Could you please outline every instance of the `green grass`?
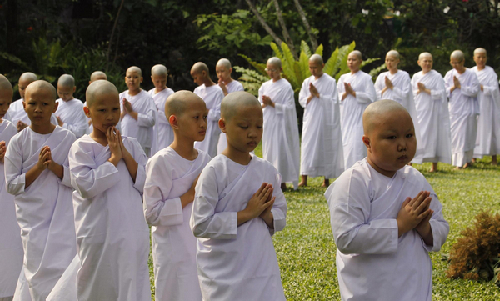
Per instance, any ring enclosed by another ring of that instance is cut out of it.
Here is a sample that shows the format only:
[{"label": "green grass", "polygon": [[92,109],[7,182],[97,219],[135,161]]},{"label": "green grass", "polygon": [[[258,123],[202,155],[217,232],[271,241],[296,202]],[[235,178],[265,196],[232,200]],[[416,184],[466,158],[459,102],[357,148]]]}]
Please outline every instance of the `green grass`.
[{"label": "green grass", "polygon": [[[335,264],[336,250],[330,226],[329,213],[324,195],[325,189],[321,187],[322,178],[309,179],[308,187],[285,193],[288,205],[287,227],[282,231],[274,235],[273,239],[279,262],[284,290],[288,300],[340,300]],[[443,215],[450,225],[450,232],[446,243],[440,252],[431,254],[433,265],[433,300],[500,300],[500,290],[493,282],[481,282],[458,279],[454,280],[446,277],[447,263],[442,256],[447,256],[452,246],[460,235],[461,231],[472,224],[476,215],[483,210],[500,212],[500,168],[490,166],[491,158],[481,160],[470,169],[455,171],[450,165],[438,164],[439,172],[434,174],[426,173],[431,164],[414,165],[429,181],[443,205]],[[255,151],[256,155],[261,156],[260,145]]]}]

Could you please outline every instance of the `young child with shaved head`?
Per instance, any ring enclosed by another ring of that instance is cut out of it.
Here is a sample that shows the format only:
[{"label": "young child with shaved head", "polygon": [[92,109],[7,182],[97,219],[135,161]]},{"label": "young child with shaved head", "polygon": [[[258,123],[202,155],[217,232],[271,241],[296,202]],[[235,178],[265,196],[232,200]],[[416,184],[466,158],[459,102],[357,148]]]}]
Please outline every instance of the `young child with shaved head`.
[{"label": "young child with shaved head", "polygon": [[450,62],[453,69],[447,72],[444,78],[447,96],[449,101],[451,128],[452,164],[458,168],[468,168],[472,162],[473,154],[476,143],[477,133],[477,116],[479,112],[479,105],[477,100],[477,96],[480,90],[480,85],[476,73],[470,70],[464,66],[465,60],[464,54],[460,50],[456,50],[451,53]]},{"label": "young child with shaved head", "polygon": [[212,82],[207,65],[199,61],[192,66],[191,73],[193,80],[198,86],[194,91],[194,93],[203,99],[207,106],[208,111],[207,124],[207,133],[203,141],[194,143],[196,147],[208,153],[211,157],[217,156],[217,145],[221,131],[217,125],[217,123],[220,117],[220,107],[222,99],[224,95],[221,88],[216,84]]},{"label": "young child with shaved head", "polygon": [[75,255],[76,251],[76,240],[72,206],[70,201],[72,190],[67,157],[72,144],[76,139],[73,133],[68,130],[50,123],[51,116],[57,109],[56,96],[56,89],[46,81],[38,80],[28,85],[25,94],[25,109],[32,124],[14,136],[9,143],[4,160],[4,165],[7,191],[14,195],[14,199],[17,209],[17,220],[20,227],[24,253],[23,268],[19,278],[15,294],[17,300],[45,300],[56,283]]},{"label": "young child with shaved head", "polygon": [[203,169],[195,189],[195,196],[190,224],[194,234],[198,239],[197,262],[199,279],[203,300],[286,300],[283,291],[278,263],[271,236],[285,227],[287,206],[285,198],[280,188],[281,178],[276,169],[267,161],[259,158],[251,153],[261,140],[262,135],[263,115],[261,105],[253,95],[245,92],[236,92],[228,94],[223,100],[221,107],[221,118],[218,123],[222,131],[226,133],[228,146],[224,152],[216,157]]},{"label": "young child with shaved head", "polygon": [[450,228],[442,215],[442,206],[432,188],[422,174],[407,164],[411,161],[416,151],[417,145],[412,119],[404,107],[392,100],[381,100],[368,106],[363,115],[363,135],[362,140],[367,149],[367,157],[356,163],[342,174],[329,188],[325,194],[329,205],[332,229],[337,249],[337,274],[342,300],[394,300],[419,301],[432,299],[432,264],[428,252],[437,252],[445,242]]},{"label": "young child with shaved head", "polygon": [[476,66],[471,69],[477,75],[480,86],[480,91],[478,95],[478,99],[480,112],[478,117],[477,134],[477,143],[474,152],[474,158],[481,158],[484,156],[492,156],[492,164],[497,166],[497,156],[500,152],[500,91],[499,91],[497,75],[493,68],[486,65],[487,61],[487,51],[483,48],[478,48],[474,50],[474,59]]},{"label": "young child with shaved head", "polygon": [[194,143],[205,138],[207,127],[207,110],[205,102],[195,94],[189,91],[179,91],[169,96],[166,102],[164,110],[174,133],[174,139],[171,145],[160,150],[149,160],[146,168],[147,174],[143,200],[145,217],[152,228],[152,252],[155,280],[155,300],[200,301],[202,298],[197,276],[196,259],[196,239],[193,235],[189,226],[196,185],[198,177],[211,158],[204,151],[194,148]]},{"label": "young child with shaved head", "polygon": [[68,156],[70,173],[74,189],[73,196],[78,254],[51,294],[49,301],[104,300],[151,300],[151,295],[147,262],[149,254],[149,231],[142,212],[142,193],[146,177],[145,170],[147,158],[136,139],[123,136],[115,127],[120,119],[120,104],[118,91],[113,84],[105,80],[98,80],[89,85],[86,92],[87,106],[84,113],[92,120],[93,132],[89,135],[84,135],[73,144]]},{"label": "young child with shaved head", "polygon": [[58,79],[57,86],[57,93],[60,98],[56,100],[58,105],[56,113],[58,125],[69,130],[78,138],[79,138],[85,134],[87,130],[87,120],[83,110],[83,106],[82,101],[73,97],[73,93],[76,91],[75,80],[70,74],[64,74]]},{"label": "young child with shaved head", "polygon": [[142,75],[142,70],[139,68],[134,66],[127,69],[125,81],[129,90],[120,93],[121,112],[121,130],[124,136],[137,139],[137,140],[142,147],[147,157],[151,156],[154,132],[153,127],[156,122],[156,114],[157,110],[154,102],[150,95],[140,87],[143,80]]},{"label": "young child with shaved head", "polygon": [[[98,80],[107,80],[107,76],[104,72],[100,71],[96,71],[92,73],[90,78],[89,85]],[[86,133],[89,134],[92,132],[92,119],[87,117],[87,123],[88,127]],[[87,107],[87,103],[86,101],[83,105],[83,107]],[[117,128],[119,129],[119,127],[117,124]]]},{"label": "young child with shaved head", "polygon": [[168,70],[164,65],[158,64],[152,67],[151,74],[152,81],[155,87],[147,92],[154,101],[157,111],[157,119],[154,127],[152,155],[164,148],[168,147],[174,139],[174,134],[165,114],[165,104],[168,97],[174,93],[173,90],[167,87]]},{"label": "young child with shaved head", "polygon": [[16,288],[16,282],[22,269],[23,252],[21,240],[20,229],[16,219],[16,210],[13,196],[6,191],[6,186],[4,170],[4,157],[10,140],[17,132],[16,127],[9,121],[4,118],[12,101],[13,92],[11,83],[2,75],[0,75],[0,240],[2,244],[0,251],[0,300],[11,301]]}]

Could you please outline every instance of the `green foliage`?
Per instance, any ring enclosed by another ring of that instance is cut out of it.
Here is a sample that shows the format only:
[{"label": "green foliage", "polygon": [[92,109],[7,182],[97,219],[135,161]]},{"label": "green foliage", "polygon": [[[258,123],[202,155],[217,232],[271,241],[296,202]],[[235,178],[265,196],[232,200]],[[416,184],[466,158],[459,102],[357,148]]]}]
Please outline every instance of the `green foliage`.
[{"label": "green foliage", "polygon": [[38,41],[32,41],[32,47],[33,55],[35,59],[35,72],[39,77],[40,79],[44,79],[52,83],[56,81],[61,69],[67,69],[69,66],[69,62],[75,55],[75,51],[71,42],[62,47],[59,39],[54,42],[49,43],[46,38],[39,38]]},{"label": "green foliage", "polygon": [[239,79],[247,92],[251,93],[256,96],[258,95],[258,91],[261,86],[263,82],[265,82],[269,80],[269,78],[264,76],[258,72],[253,70],[240,67],[236,66],[234,66],[235,71],[241,73],[242,75]]}]

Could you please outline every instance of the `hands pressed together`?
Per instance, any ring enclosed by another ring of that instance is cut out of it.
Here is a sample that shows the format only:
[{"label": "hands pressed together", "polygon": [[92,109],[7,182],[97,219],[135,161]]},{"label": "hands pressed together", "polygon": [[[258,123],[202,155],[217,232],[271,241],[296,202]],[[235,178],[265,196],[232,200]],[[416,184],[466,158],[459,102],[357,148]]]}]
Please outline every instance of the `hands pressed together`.
[{"label": "hands pressed together", "polygon": [[400,237],[404,234],[414,229],[417,231],[427,245],[432,245],[432,230],[429,222],[434,212],[429,207],[432,200],[430,196],[430,192],[422,191],[414,198],[408,198],[404,201],[400,210],[397,215],[398,237]]},{"label": "hands pressed together", "polygon": [[272,196],[273,189],[272,184],[266,183],[262,183],[261,187],[256,191],[248,202],[246,208],[238,213],[238,225],[242,224],[254,218],[260,217],[265,221],[269,228],[273,228],[273,218],[271,210],[274,202],[276,198]]},{"label": "hands pressed together", "polygon": [[275,107],[274,103],[273,103],[271,98],[265,95],[263,95],[262,98],[262,103],[263,101],[262,107],[264,108],[268,106],[270,106],[274,108]]},{"label": "hands pressed together", "polygon": [[350,94],[354,97],[356,97],[356,93],[353,89],[350,83],[344,83],[344,87],[345,91],[342,95],[342,101]]}]

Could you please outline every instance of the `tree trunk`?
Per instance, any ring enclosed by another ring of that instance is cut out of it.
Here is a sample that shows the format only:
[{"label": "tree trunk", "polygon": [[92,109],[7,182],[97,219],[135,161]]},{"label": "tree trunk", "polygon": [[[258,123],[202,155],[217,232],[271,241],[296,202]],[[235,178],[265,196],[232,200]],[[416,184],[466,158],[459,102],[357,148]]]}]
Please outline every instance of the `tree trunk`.
[{"label": "tree trunk", "polygon": [[253,3],[252,4],[251,0],[245,0],[247,4],[251,10],[257,18],[261,24],[262,26],[275,41],[280,47],[283,42],[274,32],[260,14]]},{"label": "tree trunk", "polygon": [[295,60],[298,60],[297,52],[296,51],[292,40],[288,33],[286,24],[283,19],[281,10],[277,1],[278,0],[273,0],[275,7],[277,15],[278,21],[279,22],[282,29],[282,33],[284,38],[285,38],[287,44],[290,49]]},{"label": "tree trunk", "polygon": [[119,17],[124,4],[124,1],[126,0],[122,0],[117,12],[117,16],[116,16],[114,24],[111,32],[111,36],[109,42],[106,57],[106,70],[108,69],[109,63],[109,58],[110,56],[113,39]]},{"label": "tree trunk", "polygon": [[303,23],[306,29],[306,31],[308,35],[311,42],[312,50],[312,52],[315,52],[317,48],[317,42],[316,38],[313,34],[310,26],[308,22],[307,18],[299,1],[300,0],[294,0],[297,10],[299,13],[301,17]]}]

